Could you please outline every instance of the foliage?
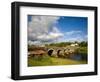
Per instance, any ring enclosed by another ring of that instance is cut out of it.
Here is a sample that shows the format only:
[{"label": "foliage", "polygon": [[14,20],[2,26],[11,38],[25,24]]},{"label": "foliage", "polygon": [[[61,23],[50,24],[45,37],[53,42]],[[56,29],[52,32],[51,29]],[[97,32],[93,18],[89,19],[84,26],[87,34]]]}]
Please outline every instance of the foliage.
[{"label": "foliage", "polygon": [[84,47],[86,47],[88,45],[87,42],[83,41],[79,43],[79,46]]},{"label": "foliage", "polygon": [[54,43],[44,45],[46,46],[54,46],[59,47],[63,47],[67,46],[71,44],[71,42],[62,42],[58,43]]},{"label": "foliage", "polygon": [[86,54],[84,55],[88,54],[88,48],[86,47],[80,47],[78,48],[77,48],[75,52],[79,54]]},{"label": "foliage", "polygon": [[76,43],[81,47],[87,47],[87,42],[85,41],[80,42],[76,41],[74,42],[63,42],[57,43],[45,44],[45,46],[50,46],[63,47],[68,46],[75,43],[76,45]]}]

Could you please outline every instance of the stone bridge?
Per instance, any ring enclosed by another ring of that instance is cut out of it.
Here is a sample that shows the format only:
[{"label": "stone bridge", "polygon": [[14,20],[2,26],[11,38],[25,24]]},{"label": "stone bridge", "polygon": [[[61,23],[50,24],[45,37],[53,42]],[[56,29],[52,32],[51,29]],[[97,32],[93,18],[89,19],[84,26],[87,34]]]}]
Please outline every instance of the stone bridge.
[{"label": "stone bridge", "polygon": [[78,47],[74,47],[68,46],[66,47],[41,47],[35,48],[35,50],[30,51],[29,55],[34,56],[35,55],[39,55],[37,56],[41,55],[40,56],[47,54],[50,56],[55,57],[68,57],[73,54]]},{"label": "stone bridge", "polygon": [[74,53],[77,48],[78,47],[52,47],[50,48],[51,47],[47,48],[47,52],[49,56],[60,57],[65,57],[69,56]]}]

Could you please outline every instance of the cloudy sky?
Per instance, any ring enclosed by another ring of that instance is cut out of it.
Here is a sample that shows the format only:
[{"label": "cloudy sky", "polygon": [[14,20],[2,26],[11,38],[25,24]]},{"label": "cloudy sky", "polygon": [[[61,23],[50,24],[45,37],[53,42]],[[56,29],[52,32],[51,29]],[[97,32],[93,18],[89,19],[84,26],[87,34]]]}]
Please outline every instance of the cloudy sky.
[{"label": "cloudy sky", "polygon": [[28,15],[28,42],[31,44],[38,44],[57,42],[75,41],[87,41],[87,27],[88,21],[87,17],[78,17],[62,16],[49,16],[33,15]]}]

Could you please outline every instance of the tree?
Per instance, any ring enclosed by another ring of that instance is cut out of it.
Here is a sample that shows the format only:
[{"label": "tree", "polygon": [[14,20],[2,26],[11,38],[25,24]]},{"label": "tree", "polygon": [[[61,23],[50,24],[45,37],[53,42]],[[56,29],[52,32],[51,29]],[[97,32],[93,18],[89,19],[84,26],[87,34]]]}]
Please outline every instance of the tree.
[{"label": "tree", "polygon": [[79,46],[83,47],[87,46],[87,42],[83,41],[79,43]]}]

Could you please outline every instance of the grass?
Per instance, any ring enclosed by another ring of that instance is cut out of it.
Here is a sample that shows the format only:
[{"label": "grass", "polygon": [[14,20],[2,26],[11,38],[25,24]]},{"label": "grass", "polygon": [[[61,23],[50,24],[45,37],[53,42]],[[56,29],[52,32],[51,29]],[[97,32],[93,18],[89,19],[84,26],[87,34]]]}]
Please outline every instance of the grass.
[{"label": "grass", "polygon": [[86,47],[79,47],[77,51],[79,53],[83,54],[87,54],[88,50],[88,48]]},{"label": "grass", "polygon": [[45,57],[41,57],[35,58],[32,57],[28,58],[28,64],[29,68],[31,66],[47,66],[60,65],[71,65],[82,64],[86,64],[88,62],[84,61],[78,61],[70,59],[60,58],[58,58],[46,56]]}]

